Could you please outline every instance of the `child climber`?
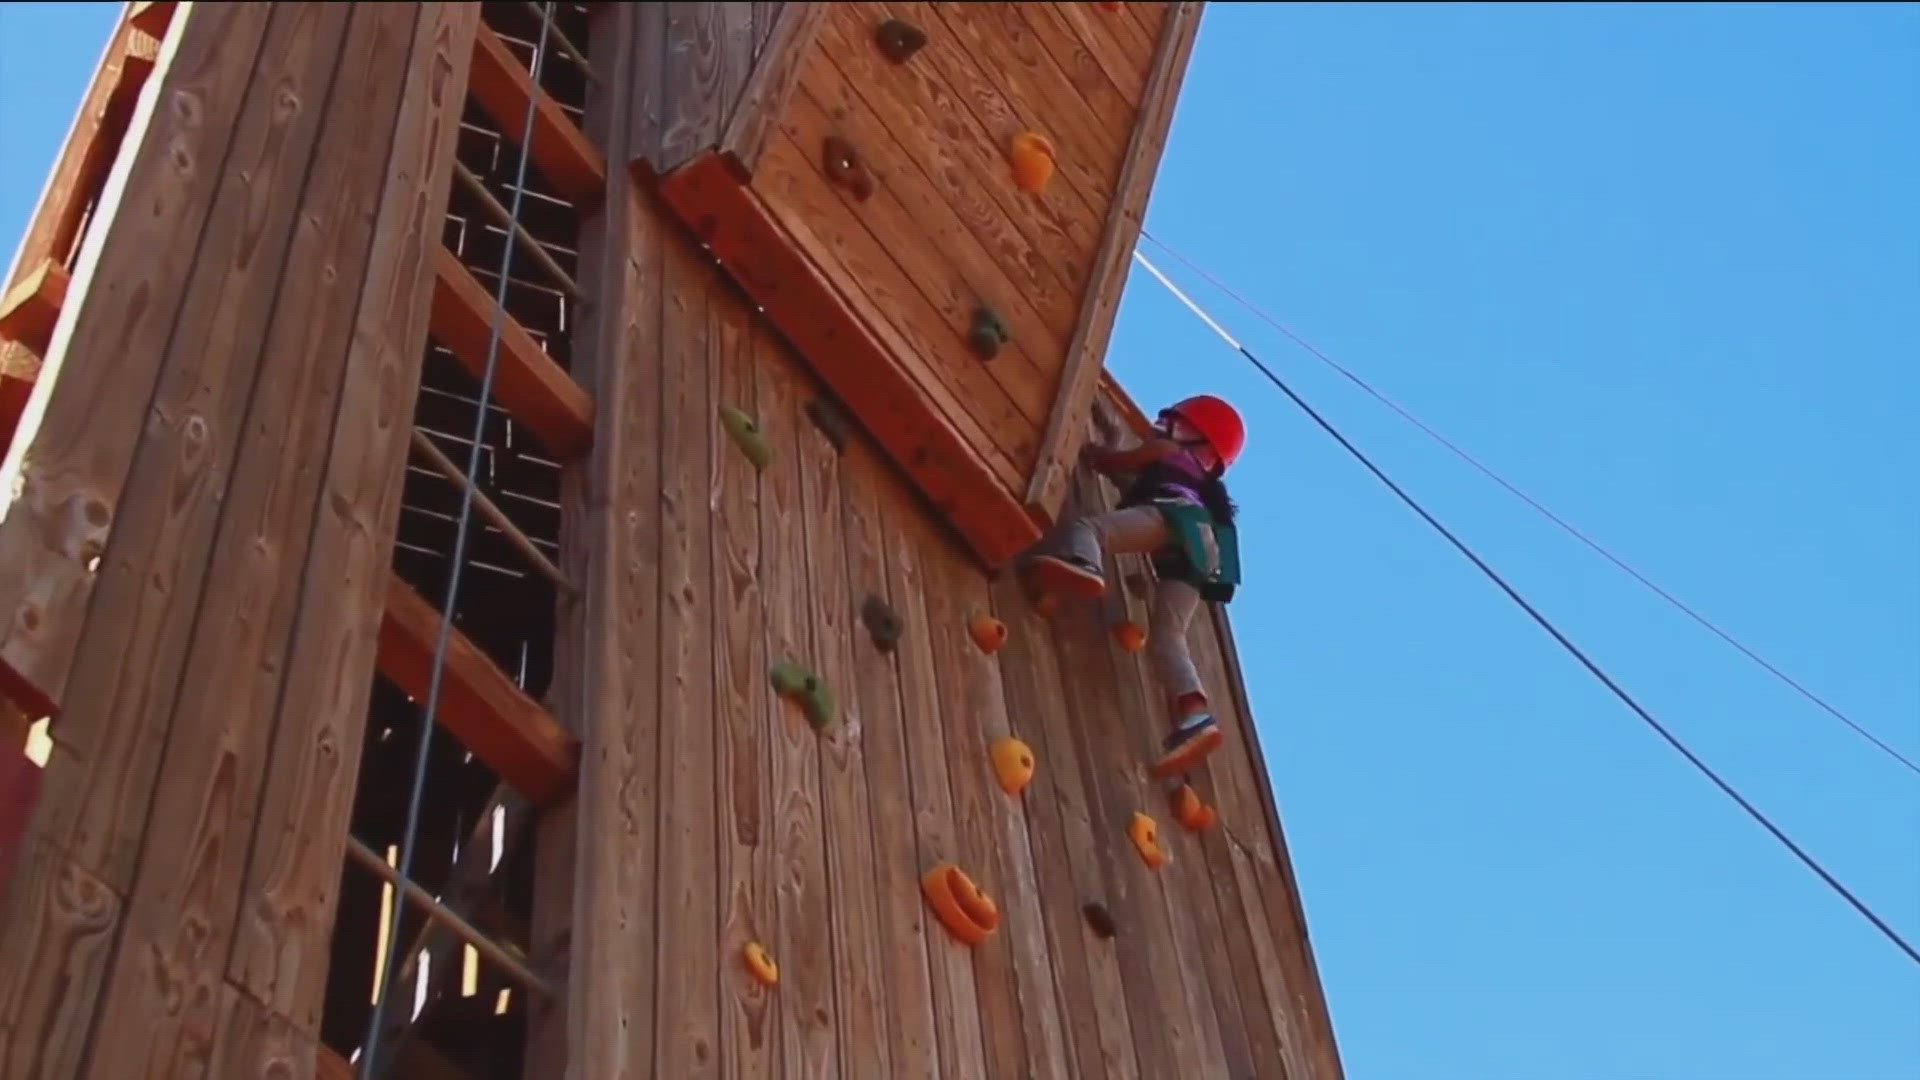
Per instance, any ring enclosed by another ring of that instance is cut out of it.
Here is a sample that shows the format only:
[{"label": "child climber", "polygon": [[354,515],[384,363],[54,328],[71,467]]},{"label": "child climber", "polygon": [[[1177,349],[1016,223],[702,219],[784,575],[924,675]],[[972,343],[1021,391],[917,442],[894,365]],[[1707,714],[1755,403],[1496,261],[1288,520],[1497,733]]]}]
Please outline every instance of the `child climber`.
[{"label": "child climber", "polygon": [[1098,597],[1105,591],[1104,554],[1151,553],[1156,578],[1149,628],[1150,658],[1157,678],[1169,700],[1172,729],[1152,772],[1159,777],[1188,771],[1224,741],[1187,647],[1187,628],[1201,602],[1228,602],[1238,581],[1236,546],[1232,541],[1235,509],[1220,478],[1245,447],[1245,425],[1233,406],[1213,395],[1198,395],[1161,411],[1152,436],[1135,450],[1117,451],[1090,445],[1082,449],[1082,463],[1111,476],[1135,476],[1114,511],[1074,519],[1025,563],[1031,583],[1042,592]]}]

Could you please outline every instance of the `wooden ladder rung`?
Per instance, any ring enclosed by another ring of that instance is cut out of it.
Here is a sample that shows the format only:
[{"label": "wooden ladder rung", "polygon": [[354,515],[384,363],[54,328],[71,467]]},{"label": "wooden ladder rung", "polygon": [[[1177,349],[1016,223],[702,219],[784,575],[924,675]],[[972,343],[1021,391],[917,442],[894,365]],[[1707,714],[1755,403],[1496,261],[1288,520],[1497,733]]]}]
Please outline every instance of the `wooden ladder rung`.
[{"label": "wooden ladder rung", "polygon": [[476,32],[468,91],[508,139],[526,147],[526,127],[529,99],[533,99],[532,140],[529,157],[553,188],[580,209],[591,209],[600,203],[607,182],[604,157],[550,95],[534,86],[529,71],[522,65],[495,31],[483,25]]},{"label": "wooden ladder rung", "polygon": [[22,276],[0,299],[0,339],[20,343],[36,354],[44,357],[50,343],[53,330],[70,285],[70,277],[66,267],[48,257]]},{"label": "wooden ladder rung", "polygon": [[493,387],[493,397],[563,462],[581,455],[592,442],[593,406],[591,398],[552,360],[527,330],[509,314],[500,312],[492,294],[444,245],[435,252],[435,285],[430,330],[433,337],[459,360],[477,380],[484,378],[489,340],[497,312],[501,336]]},{"label": "wooden ladder rung", "polygon": [[[576,770],[576,748],[570,736],[543,708],[516,685],[478,646],[456,628],[450,632],[436,720],[468,750],[534,806],[543,805],[573,786]],[[378,670],[423,707],[429,695],[433,658],[443,616],[396,574],[390,574],[385,612],[379,635]]]}]

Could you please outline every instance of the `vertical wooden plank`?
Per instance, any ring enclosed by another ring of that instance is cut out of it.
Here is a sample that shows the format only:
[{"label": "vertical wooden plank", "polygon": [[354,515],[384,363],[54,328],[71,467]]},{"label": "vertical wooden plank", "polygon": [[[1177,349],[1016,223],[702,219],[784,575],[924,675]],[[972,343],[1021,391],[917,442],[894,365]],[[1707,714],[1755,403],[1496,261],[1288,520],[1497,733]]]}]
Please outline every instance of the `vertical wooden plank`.
[{"label": "vertical wooden plank", "polygon": [[659,152],[651,158],[658,172],[668,172],[700,151],[716,145],[726,117],[721,105],[726,96],[719,81],[722,72],[719,3],[673,1],[664,3],[667,47],[664,77],[666,107]]},{"label": "vertical wooden plank", "polygon": [[[818,738],[799,709],[775,699],[769,721],[775,733],[771,773],[777,834],[778,952],[782,966],[779,1009],[783,1070],[790,1077],[826,1077],[840,1074],[843,1048],[838,1044],[837,964],[829,922],[831,911],[823,835]],[[763,562],[768,663],[793,662],[818,671],[819,657],[812,652],[803,531],[809,503],[797,444],[806,389],[792,359],[766,328],[755,326],[761,429],[776,455],[763,483],[760,532],[769,539]]]},{"label": "vertical wooden plank", "polygon": [[279,730],[260,803],[229,978],[306,1033],[315,1032],[325,988],[328,944],[367,704],[414,399],[424,345],[431,283],[427,256],[437,242],[470,36],[479,14],[470,4],[425,7],[404,66],[405,84],[371,231],[377,241],[363,272],[350,282],[359,293],[347,343],[342,394],[325,452],[322,485],[291,635]]},{"label": "vertical wooden plank", "polygon": [[664,243],[662,291],[661,591],[658,789],[660,793],[658,899],[655,980],[666,991],[656,995],[655,1075],[680,1077],[717,1076],[719,976],[715,834],[712,632],[710,471],[715,418],[707,381],[710,363],[709,302],[715,292],[715,272],[694,257],[689,242],[674,236]]},{"label": "vertical wooden plank", "polygon": [[[569,972],[569,992],[553,1000],[529,1002],[527,1043],[522,1072],[528,1075],[565,1077],[578,1058],[574,1000],[589,971],[597,978],[604,969],[589,951],[598,936],[593,927],[573,925],[577,905],[602,903],[586,888],[581,791],[578,786],[536,819],[530,953],[536,965]],[[592,399],[599,399],[619,363],[617,326],[632,297],[626,293],[629,236],[635,205],[626,168],[609,170],[606,197],[580,210],[577,267],[581,289],[596,302],[580,305],[572,333],[570,375]],[[582,134],[611,161],[622,162],[629,142],[637,7],[617,3],[592,7],[588,52],[601,81],[590,86],[582,123]],[[607,520],[606,449],[562,469],[558,565],[569,580],[598,588],[609,581],[608,561],[618,557]],[[604,621],[607,610],[588,597],[561,598],[555,625],[553,678],[548,693],[554,717],[574,736],[587,741],[597,692],[589,679],[605,671],[591,659],[605,621],[588,624],[589,613]],[[607,425],[614,412],[602,401],[595,410],[595,425]]]},{"label": "vertical wooden plank", "polygon": [[[939,862],[962,860],[950,788],[934,655],[936,639],[926,603],[927,582],[915,527],[924,512],[910,494],[896,487],[880,507],[882,528],[894,539],[888,560],[889,588],[904,628],[897,659],[901,676],[903,721],[920,862],[913,884],[917,896],[920,876]],[[983,1019],[970,948],[952,937],[936,920],[927,918],[925,935],[929,955],[941,1075],[953,1078],[988,1076],[982,1028]],[[971,875],[980,874],[979,867],[961,866]]]},{"label": "vertical wooden plank", "polygon": [[[930,537],[929,549],[948,555],[929,571],[929,612],[935,613],[946,665],[941,668],[953,790],[963,838],[970,836],[983,868],[993,879],[1003,914],[1003,931],[988,943],[997,949],[976,951],[978,959],[999,959],[1008,969],[1001,979],[1012,983],[1004,997],[1014,1005],[1013,1030],[1003,1042],[1020,1050],[1012,1074],[1027,1077],[1068,1075],[1066,1048],[1044,915],[1023,805],[1000,790],[988,756],[994,742],[1011,734],[1000,661],[977,650],[966,627],[974,614],[993,610],[987,579],[951,544]],[[989,965],[976,963],[977,972]]]},{"label": "vertical wooden plank", "polygon": [[[234,350],[259,349],[260,367],[234,395],[239,400],[227,423],[241,430],[219,511],[206,583],[180,665],[141,675],[176,688],[170,696],[142,693],[168,737],[119,948],[122,961],[109,980],[99,1031],[142,1030],[142,1040],[101,1039],[92,1056],[92,1074],[113,1077],[203,1069],[214,1051],[212,1036],[275,727],[287,650],[319,501],[321,474],[346,371],[347,347],[373,236],[371,219],[362,210],[381,190],[416,12],[404,5],[345,9],[323,7],[293,41],[342,59],[317,73],[332,80],[292,89],[324,120],[311,144],[312,172],[285,181],[300,199],[286,208],[292,235],[274,269],[285,269],[272,304],[239,316],[265,327],[264,341],[237,338]],[[290,147],[309,136],[296,130],[287,136]],[[338,30],[325,16],[339,13]],[[315,1015],[301,1018],[311,1031]]]},{"label": "vertical wooden plank", "polygon": [[211,988],[220,1021],[204,1076],[211,1077],[271,1077],[277,1080],[310,1080],[322,1074],[321,1048],[310,1033],[303,1033],[231,983],[220,982]]},{"label": "vertical wooden plank", "polygon": [[[910,785],[907,723],[902,710],[898,652],[884,652],[872,642],[863,627],[855,627],[850,697],[861,723],[860,740],[869,792],[877,913],[875,926],[889,999],[886,1011],[894,1077],[939,1077],[940,1065],[926,934],[945,932],[930,922],[917,884],[924,870],[914,827],[914,800]],[[899,609],[887,575],[887,539],[881,528],[881,500],[894,495],[895,480],[863,440],[853,439],[843,459],[841,491],[850,597],[860,604],[873,595]]]},{"label": "vertical wooden plank", "polygon": [[[7,934],[4,966],[0,966],[0,1014],[10,1026],[0,1026],[0,1075],[27,1080],[76,1077],[86,1048],[94,1005],[109,964],[116,930],[123,914],[122,896],[62,851],[52,838],[31,836],[8,886],[10,892],[36,901],[30,917],[16,917],[17,905],[11,904],[0,932]],[[50,763],[48,786],[53,787],[61,777],[58,754]]]},{"label": "vertical wooden plank", "polygon": [[1084,929],[1089,978],[1098,1012],[1100,1053],[1109,1076],[1163,1076],[1171,1059],[1167,1015],[1155,1002],[1154,977],[1144,961],[1143,937],[1149,931],[1136,911],[1134,875],[1116,875],[1115,867],[1134,857],[1104,807],[1076,715],[1085,708],[1079,683],[1089,669],[1061,640],[1072,628],[1063,619],[1039,617],[1022,601],[1021,642],[1033,665],[1034,691],[1029,717],[1039,740],[1035,747],[1042,779],[1053,786],[1065,848],[1065,862],[1074,891],[1076,919],[1081,905],[1094,901],[1107,909],[1118,927],[1113,939],[1103,940]]},{"label": "vertical wooden plank", "polygon": [[[622,1080],[652,1075],[656,984],[654,976],[657,778],[661,526],[658,509],[661,440],[661,247],[674,227],[633,191],[628,169],[611,170],[598,266],[583,265],[582,286],[594,297],[576,339],[575,375],[591,385],[596,407],[595,440],[584,478],[567,503],[578,510],[569,533],[585,557],[582,601],[573,608],[567,633],[578,649],[576,717],[585,738],[579,783],[576,882],[568,995],[569,1075]],[[631,49],[632,65],[620,74],[626,108],[613,116],[609,141],[631,153],[657,136],[661,42],[658,5],[622,5],[632,23],[612,22],[620,37],[609,47]]]},{"label": "vertical wooden plank", "polygon": [[[1188,1003],[1202,1043],[1201,1059],[1213,1063],[1227,1075],[1253,1075],[1251,1052],[1244,1032],[1233,971],[1220,946],[1221,925],[1211,878],[1214,871],[1202,840],[1175,822],[1166,794],[1173,784],[1165,781],[1145,784],[1149,803],[1142,809],[1160,822],[1163,842],[1173,854],[1174,864],[1158,878]],[[1125,588],[1110,588],[1100,604],[1100,638],[1113,666],[1115,688],[1127,729],[1163,730],[1167,696],[1149,671],[1144,656],[1122,653],[1114,641],[1110,628],[1131,617]],[[1129,730],[1119,740],[1126,746],[1140,745],[1136,730]],[[1126,564],[1115,561],[1115,571]]]},{"label": "vertical wooden plank", "polygon": [[[891,999],[875,933],[879,920],[863,743],[865,722],[859,714],[845,710],[839,725],[818,739],[822,825],[831,905],[829,919],[833,940],[837,1021],[842,1070],[846,1076],[894,1076],[885,1013]],[[843,710],[856,702],[850,649],[856,633],[855,602],[848,585],[847,541],[841,521],[842,483],[839,455],[800,412],[796,417],[792,450],[800,460],[805,506],[804,540],[809,582],[807,616],[815,667],[840,698]],[[793,404],[801,409],[821,392],[814,384]]]},{"label": "vertical wooden plank", "polygon": [[[231,143],[242,133],[237,123],[268,16],[266,5],[200,5],[188,11],[160,56],[158,92],[140,100],[123,153],[110,176],[97,221],[77,261],[67,303],[0,474],[10,502],[0,526],[0,563],[18,570],[0,580],[0,608],[9,614],[0,635],[0,691],[38,715],[51,713],[67,682],[84,617],[95,586],[97,560],[115,529],[116,510],[159,374],[161,360],[192,270],[215,252],[201,252],[201,237]],[[267,110],[257,102],[247,115],[259,117]]]},{"label": "vertical wooden plank", "polygon": [[[780,1044],[774,1029],[773,996],[733,961],[750,940],[774,949],[778,925],[773,836],[780,824],[772,811],[770,718],[776,716],[767,679],[767,643],[762,628],[767,617],[762,561],[780,545],[763,545],[760,516],[764,481],[749,459],[722,439],[714,440],[713,586],[717,624],[714,656],[718,736],[716,793],[722,906],[722,1074],[730,1080],[779,1076]],[[761,417],[752,318],[728,296],[719,296],[712,305],[717,354],[712,365],[715,403]]]}]

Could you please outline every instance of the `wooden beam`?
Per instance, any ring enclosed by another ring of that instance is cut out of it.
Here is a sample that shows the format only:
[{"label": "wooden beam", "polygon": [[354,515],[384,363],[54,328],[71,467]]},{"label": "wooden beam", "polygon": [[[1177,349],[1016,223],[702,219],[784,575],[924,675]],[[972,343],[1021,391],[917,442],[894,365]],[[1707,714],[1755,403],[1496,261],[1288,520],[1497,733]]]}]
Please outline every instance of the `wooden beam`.
[{"label": "wooden beam", "polygon": [[0,298],[0,338],[23,344],[37,354],[44,355],[50,343],[54,326],[66,296],[71,280],[67,268],[48,257],[21,276]]},{"label": "wooden beam", "polygon": [[487,365],[488,344],[496,319],[500,328],[500,342],[493,387],[494,398],[533,433],[563,462],[582,455],[592,441],[593,402],[515,318],[500,310],[489,290],[443,245],[434,252],[435,287],[429,332],[479,380]]},{"label": "wooden beam", "polygon": [[[572,787],[576,765],[576,743],[543,708],[521,690],[478,646],[455,628],[449,636],[437,721],[504,781],[538,807]],[[396,575],[389,577],[386,609],[379,635],[378,670],[423,707],[429,693],[433,659],[442,615]]]},{"label": "wooden beam", "polygon": [[20,342],[0,340],[0,457],[5,457],[41,368],[41,356]]},{"label": "wooden beam", "polygon": [[496,32],[483,25],[475,36],[468,92],[507,137],[523,147],[528,145],[527,119],[529,99],[534,99],[530,158],[553,188],[581,210],[591,209],[601,203],[606,183],[605,159],[552,97],[534,86],[530,74]]},{"label": "wooden beam", "polygon": [[812,367],[905,471],[987,567],[997,568],[1039,540],[1041,528],[951,425],[751,191],[717,152],[707,152],[665,178],[659,186],[662,196]]},{"label": "wooden beam", "polygon": [[130,4],[127,19],[130,24],[155,38],[163,38],[172,19],[177,3],[172,0],[140,0]]},{"label": "wooden beam", "polygon": [[719,152],[743,180],[752,176],[770,135],[799,83],[804,61],[812,51],[827,9],[826,3],[791,0],[780,5],[767,41],[759,54],[724,129]]},{"label": "wooden beam", "polygon": [[1029,511],[1040,516],[1050,516],[1063,496],[1079,449],[1073,440],[1081,429],[1104,359],[1132,251],[1141,228],[1145,208],[1164,147],[1180,85],[1197,35],[1203,4],[1195,0],[1175,4],[1167,17],[1096,254],[1093,270],[1082,297],[1081,314],[1070,341],[1060,381],[1024,500]]}]

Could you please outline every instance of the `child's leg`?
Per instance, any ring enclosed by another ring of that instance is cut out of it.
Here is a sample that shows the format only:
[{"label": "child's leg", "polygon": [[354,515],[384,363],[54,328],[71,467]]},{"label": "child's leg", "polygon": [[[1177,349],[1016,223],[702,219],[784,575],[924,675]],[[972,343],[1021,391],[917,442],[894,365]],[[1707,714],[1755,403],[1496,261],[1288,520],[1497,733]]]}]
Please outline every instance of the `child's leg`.
[{"label": "child's leg", "polygon": [[1104,591],[1104,553],[1125,554],[1155,551],[1167,542],[1168,530],[1162,514],[1153,506],[1142,506],[1082,517],[1071,521],[1043,553],[1034,555],[1028,567],[1046,592],[1062,591],[1087,596],[1100,596]]},{"label": "child's leg", "polygon": [[1151,614],[1150,657],[1158,681],[1170,700],[1173,729],[1164,742],[1164,753],[1152,771],[1161,776],[1187,771],[1219,745],[1223,737],[1208,707],[1207,698],[1188,647],[1187,630],[1202,601],[1195,587],[1184,581],[1162,580],[1156,586]]}]

